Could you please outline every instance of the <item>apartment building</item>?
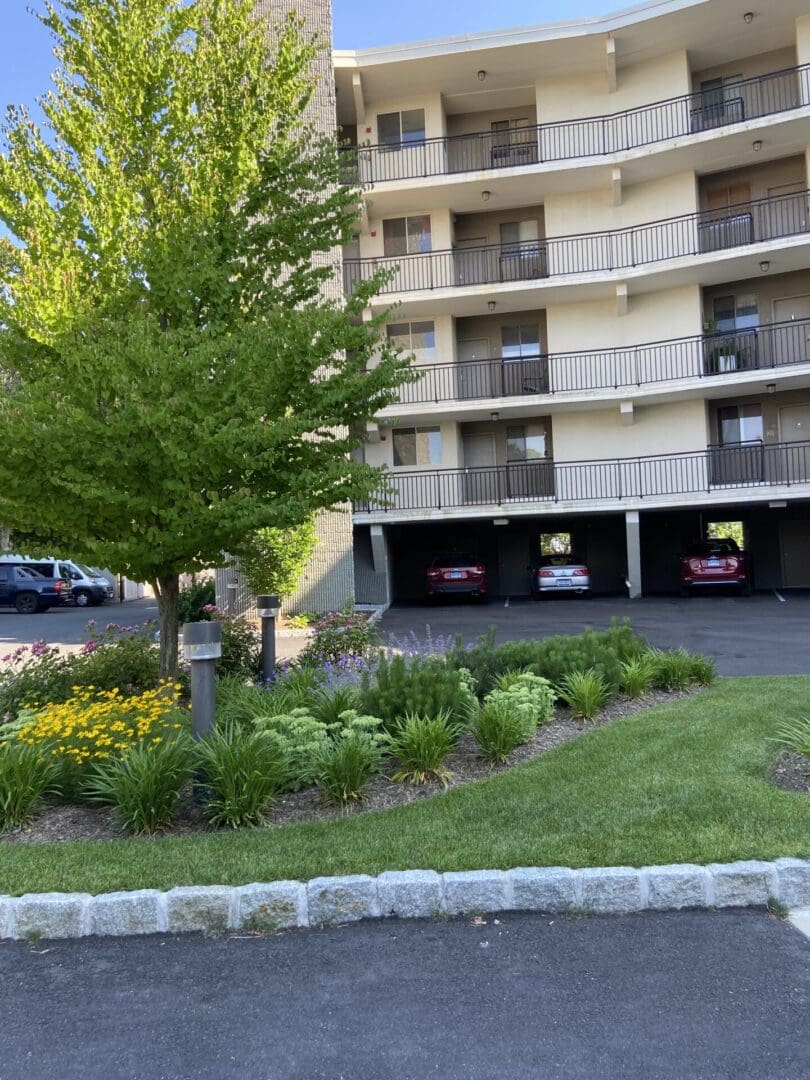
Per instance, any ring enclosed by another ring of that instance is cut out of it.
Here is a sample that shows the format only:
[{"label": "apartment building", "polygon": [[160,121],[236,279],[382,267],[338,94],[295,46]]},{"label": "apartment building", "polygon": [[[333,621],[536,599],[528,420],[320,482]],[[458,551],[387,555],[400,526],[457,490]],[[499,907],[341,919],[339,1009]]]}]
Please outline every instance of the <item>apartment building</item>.
[{"label": "apartment building", "polygon": [[342,260],[346,291],[383,266],[393,273],[373,309],[392,306],[386,333],[412,355],[420,376],[369,428],[364,458],[385,468],[389,490],[353,508],[356,600],[380,602],[421,596],[426,562],[439,551],[472,548],[488,567],[494,593],[529,594],[530,570],[552,539],[564,539],[590,565],[594,590],[633,595],[678,589],[678,554],[708,532],[741,522],[758,588],[786,588],[810,584],[810,0],[780,0],[749,9],[750,0],[658,0],[608,18],[334,54],[338,124],[353,143],[364,192],[361,230]]}]

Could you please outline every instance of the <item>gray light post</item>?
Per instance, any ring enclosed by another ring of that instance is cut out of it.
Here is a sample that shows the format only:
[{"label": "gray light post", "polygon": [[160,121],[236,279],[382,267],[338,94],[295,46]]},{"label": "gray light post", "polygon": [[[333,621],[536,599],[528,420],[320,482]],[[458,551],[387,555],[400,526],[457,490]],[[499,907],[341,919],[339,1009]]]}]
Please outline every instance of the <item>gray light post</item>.
[{"label": "gray light post", "polygon": [[280,612],[280,597],[273,595],[259,595],[256,600],[258,614],[261,620],[262,662],[262,678],[265,683],[271,681],[275,675],[275,621]]},{"label": "gray light post", "polygon": [[238,580],[229,580],[226,585],[226,613],[233,618],[237,612],[237,602]]},{"label": "gray light post", "polygon": [[192,729],[194,737],[199,740],[214,730],[215,722],[215,665],[222,652],[220,623],[215,621],[184,623],[183,632],[183,648],[185,659],[190,662],[191,673]]}]

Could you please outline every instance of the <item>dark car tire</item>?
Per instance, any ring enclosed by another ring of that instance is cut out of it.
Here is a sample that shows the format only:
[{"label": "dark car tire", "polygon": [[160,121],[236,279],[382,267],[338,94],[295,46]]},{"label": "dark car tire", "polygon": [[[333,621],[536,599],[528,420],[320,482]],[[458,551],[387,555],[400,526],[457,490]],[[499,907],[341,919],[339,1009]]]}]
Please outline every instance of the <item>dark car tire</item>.
[{"label": "dark car tire", "polygon": [[84,589],[73,590],[72,596],[74,603],[77,607],[86,607],[91,605],[92,601],[91,593]]},{"label": "dark car tire", "polygon": [[41,610],[41,605],[37,593],[24,592],[17,595],[15,602],[15,607],[18,613],[28,615],[34,614]]}]

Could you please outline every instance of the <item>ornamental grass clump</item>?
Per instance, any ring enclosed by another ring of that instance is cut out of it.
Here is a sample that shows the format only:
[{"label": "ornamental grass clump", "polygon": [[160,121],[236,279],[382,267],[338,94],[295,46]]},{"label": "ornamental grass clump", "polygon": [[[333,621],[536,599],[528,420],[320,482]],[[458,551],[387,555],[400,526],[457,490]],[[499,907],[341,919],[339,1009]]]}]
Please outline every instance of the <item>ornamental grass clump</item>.
[{"label": "ornamental grass clump", "polygon": [[34,815],[44,795],[55,788],[57,769],[56,762],[44,754],[41,748],[21,743],[14,738],[0,743],[0,832],[9,828],[25,826]]},{"label": "ornamental grass clump", "polygon": [[194,762],[193,745],[190,736],[184,732],[177,732],[164,741],[159,737],[129,748],[125,755],[96,763],[86,781],[84,792],[89,801],[113,807],[123,826],[132,834],[150,834],[169,825],[174,817],[184,790],[191,783]]},{"label": "ornamental grass clump", "polygon": [[283,786],[287,777],[288,763],[283,750],[262,731],[248,729],[232,723],[219,727],[196,745],[195,757],[201,785],[205,791],[205,813],[211,824],[233,827],[256,826],[264,823],[265,813]]},{"label": "ornamental grass clump", "polygon": [[375,669],[364,674],[361,682],[360,693],[363,711],[382,719],[385,729],[392,733],[400,720],[410,714],[433,716],[445,713],[456,723],[469,725],[477,706],[469,672],[463,668],[457,670],[447,666],[444,657],[435,655],[416,655],[408,657],[395,655],[391,657],[381,656]]},{"label": "ornamental grass clump", "polygon": [[660,688],[669,692],[683,691],[689,688],[693,681],[692,656],[683,648],[667,651],[659,650],[651,650],[655,673],[654,682]]},{"label": "ornamental grass clump", "polygon": [[340,729],[330,732],[328,742],[321,747],[316,756],[316,763],[319,784],[329,800],[344,805],[365,798],[363,787],[375,776],[380,774],[390,746],[390,738],[381,728],[381,723],[378,718],[350,712],[342,715]]},{"label": "ornamental grass clump", "polygon": [[433,716],[409,714],[399,721],[391,734],[390,752],[398,760],[398,766],[392,777],[395,782],[405,782],[418,785],[437,780],[446,785],[452,775],[443,763],[452,751],[465,726],[454,721],[447,712],[441,712]]},{"label": "ornamental grass clump", "polygon": [[631,699],[637,699],[649,692],[653,685],[655,678],[655,663],[648,652],[637,657],[622,663],[621,686],[622,691]]},{"label": "ornamental grass clump", "polygon": [[597,669],[589,669],[585,671],[570,672],[561,682],[559,686],[560,697],[568,704],[574,715],[592,721],[613,696],[613,690],[603,675]]},{"label": "ornamental grass clump", "polygon": [[492,764],[503,764],[515,749],[526,741],[526,726],[524,718],[513,710],[505,698],[497,700],[485,700],[472,724],[472,732],[479,748],[480,756]]},{"label": "ornamental grass clump", "polygon": [[803,756],[807,759],[806,766],[810,772],[810,717],[801,717],[784,722],[775,729],[774,740],[790,750]]}]

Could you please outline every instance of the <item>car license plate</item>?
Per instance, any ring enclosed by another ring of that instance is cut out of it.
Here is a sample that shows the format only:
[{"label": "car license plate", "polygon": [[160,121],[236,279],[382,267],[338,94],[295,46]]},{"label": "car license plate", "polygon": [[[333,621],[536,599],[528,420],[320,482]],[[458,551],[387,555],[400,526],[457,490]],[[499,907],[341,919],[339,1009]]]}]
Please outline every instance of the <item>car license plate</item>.
[{"label": "car license plate", "polygon": [[720,560],[717,558],[710,558],[707,560],[707,564],[709,567],[716,568],[720,566]]},{"label": "car license plate", "polygon": [[459,580],[465,578],[465,573],[462,571],[455,570],[449,572],[449,578],[453,580]]},{"label": "car license plate", "polygon": [[557,587],[569,587],[571,584],[571,578],[557,578]]}]

